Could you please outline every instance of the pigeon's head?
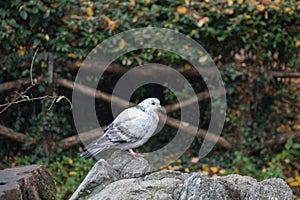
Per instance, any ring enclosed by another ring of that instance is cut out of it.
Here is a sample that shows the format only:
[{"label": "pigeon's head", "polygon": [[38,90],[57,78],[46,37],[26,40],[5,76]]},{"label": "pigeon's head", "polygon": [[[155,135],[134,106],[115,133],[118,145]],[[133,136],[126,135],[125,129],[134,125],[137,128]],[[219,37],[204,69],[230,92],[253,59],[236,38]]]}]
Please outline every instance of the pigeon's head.
[{"label": "pigeon's head", "polygon": [[155,98],[148,98],[142,101],[142,102],[137,105],[140,106],[143,110],[151,112],[151,111],[154,112],[152,111],[156,112],[161,109],[161,107],[159,99]]}]

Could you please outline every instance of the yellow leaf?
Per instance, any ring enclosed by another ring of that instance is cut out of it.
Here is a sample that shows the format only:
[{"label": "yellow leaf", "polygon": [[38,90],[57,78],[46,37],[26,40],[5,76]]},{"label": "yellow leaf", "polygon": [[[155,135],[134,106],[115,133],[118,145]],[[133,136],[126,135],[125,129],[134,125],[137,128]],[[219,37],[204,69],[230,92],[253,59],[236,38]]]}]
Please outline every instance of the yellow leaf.
[{"label": "yellow leaf", "polygon": [[104,19],[108,24],[108,28],[107,29],[113,30],[112,31],[116,29],[116,21],[111,20],[109,17],[105,17],[105,19]]},{"label": "yellow leaf", "polygon": [[122,49],[125,47],[126,42],[122,39],[121,39],[118,45],[119,48]]},{"label": "yellow leaf", "polygon": [[56,2],[58,3],[52,3],[50,6],[54,8],[55,8],[59,7],[60,3]]},{"label": "yellow leaf", "polygon": [[46,41],[49,41],[50,38],[48,34],[47,33],[44,37]]},{"label": "yellow leaf", "polygon": [[294,178],[290,177],[289,179],[288,177],[285,181],[288,183],[294,182],[296,180]]},{"label": "yellow leaf", "polygon": [[221,169],[220,171],[219,169],[219,174],[222,175],[228,174],[227,173],[225,169]]},{"label": "yellow leaf", "polygon": [[239,4],[242,4],[243,2],[243,0],[237,0],[238,5]]},{"label": "yellow leaf", "polygon": [[189,168],[185,168],[184,171],[184,172],[189,173],[190,171],[190,169]]},{"label": "yellow leaf", "polygon": [[191,69],[191,65],[187,63],[184,65],[184,69],[186,70],[190,70]]},{"label": "yellow leaf", "polygon": [[68,158],[68,164],[71,165],[73,164],[73,160],[70,158]]},{"label": "yellow leaf", "polygon": [[209,12],[216,12],[218,10],[214,7],[210,8],[209,7]]},{"label": "yellow leaf", "polygon": [[75,58],[75,54],[74,53],[70,53],[66,56],[70,58]]},{"label": "yellow leaf", "polygon": [[236,167],[237,168],[235,168],[233,173],[238,174],[240,173],[240,169]]},{"label": "yellow leaf", "polygon": [[210,169],[215,175],[218,171],[218,167],[210,167]]},{"label": "yellow leaf", "polygon": [[232,6],[233,4],[233,0],[227,0],[227,2],[228,6]]},{"label": "yellow leaf", "polygon": [[300,40],[297,40],[295,44],[295,47],[300,47]]},{"label": "yellow leaf", "polygon": [[92,17],[94,14],[93,9],[90,7],[89,6],[86,10],[86,12],[87,16]]},{"label": "yellow leaf", "polygon": [[284,9],[284,13],[285,12],[287,13],[291,11],[291,8],[287,7]]},{"label": "yellow leaf", "polygon": [[192,157],[191,160],[192,163],[198,163],[199,159],[199,157]]},{"label": "yellow leaf", "polygon": [[202,167],[202,171],[207,172],[209,171],[209,168],[207,164],[203,164]]},{"label": "yellow leaf", "polygon": [[22,56],[25,54],[26,50],[27,49],[23,46],[20,46],[18,52],[19,55]]},{"label": "yellow leaf", "polygon": [[202,27],[205,23],[209,21],[209,18],[208,17],[204,17],[198,21],[197,25],[198,27]]},{"label": "yellow leaf", "polygon": [[176,8],[177,12],[178,12],[182,14],[186,14],[188,10],[188,9],[183,6],[179,6]]},{"label": "yellow leaf", "polygon": [[75,171],[71,171],[70,170],[69,175],[76,175],[76,172]]},{"label": "yellow leaf", "polygon": [[135,6],[136,4],[135,0],[130,0],[130,2],[131,6]]},{"label": "yellow leaf", "polygon": [[278,5],[272,4],[267,7],[271,8],[275,10],[279,10],[280,8],[280,6]]},{"label": "yellow leaf", "polygon": [[244,14],[244,18],[247,20],[251,19],[251,16],[247,14]]},{"label": "yellow leaf", "polygon": [[176,166],[169,166],[168,168],[171,170],[176,170],[174,171],[181,169],[183,167],[180,165]]},{"label": "yellow leaf", "polygon": [[71,15],[71,18],[74,19],[80,19],[80,16],[76,15]]},{"label": "yellow leaf", "polygon": [[300,182],[294,181],[295,182],[291,182],[288,184],[292,187],[296,187],[300,186]]},{"label": "yellow leaf", "polygon": [[209,175],[209,172],[207,171],[203,171],[200,173],[207,175]]},{"label": "yellow leaf", "polygon": [[193,35],[197,33],[197,32],[194,28],[191,32],[191,35]]},{"label": "yellow leaf", "polygon": [[268,16],[268,12],[266,10],[264,17],[267,21],[269,17]]},{"label": "yellow leaf", "polygon": [[300,176],[296,176],[295,178],[299,183],[300,181]]},{"label": "yellow leaf", "polygon": [[138,16],[136,16],[132,19],[132,23],[133,23],[137,22],[138,18]]},{"label": "yellow leaf", "polygon": [[90,8],[94,6],[95,5],[91,2],[88,2],[88,7],[90,7]]},{"label": "yellow leaf", "polygon": [[285,125],[281,125],[277,128],[277,132],[291,132],[291,128],[289,126]]},{"label": "yellow leaf", "polygon": [[265,6],[263,5],[258,5],[257,8],[259,12],[263,12],[265,10]]},{"label": "yellow leaf", "polygon": [[114,23],[112,24],[111,24],[110,28],[112,31],[116,29],[116,24]]},{"label": "yellow leaf", "polygon": [[161,57],[162,55],[162,51],[158,51],[157,54],[158,57]]},{"label": "yellow leaf", "polygon": [[226,14],[232,15],[234,12],[234,10],[232,9],[225,9],[224,12]]}]

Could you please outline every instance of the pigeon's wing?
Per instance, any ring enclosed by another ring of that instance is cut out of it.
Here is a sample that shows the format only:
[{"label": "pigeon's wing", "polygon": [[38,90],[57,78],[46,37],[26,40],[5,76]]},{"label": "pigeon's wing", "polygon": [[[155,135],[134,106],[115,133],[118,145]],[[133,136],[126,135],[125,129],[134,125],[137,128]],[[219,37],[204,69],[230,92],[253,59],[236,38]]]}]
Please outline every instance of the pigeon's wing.
[{"label": "pigeon's wing", "polygon": [[104,135],[94,142],[86,146],[85,150],[81,156],[87,159],[97,154],[106,149],[111,148],[118,147],[118,145],[127,144],[133,144],[138,142],[143,139],[144,134],[142,134],[145,130],[144,124],[140,122],[145,118],[145,113],[143,116],[143,112],[138,110],[129,108],[123,111],[104,131]]},{"label": "pigeon's wing", "polygon": [[130,108],[122,112],[109,126],[105,132],[104,136],[111,142],[114,143],[134,143],[143,138],[143,132],[145,132],[146,125],[150,122],[146,120],[143,120],[146,116],[142,111]]},{"label": "pigeon's wing", "polygon": [[134,135],[128,129],[126,125],[124,127],[124,123],[112,123],[105,132],[104,138],[105,136],[110,142],[114,144],[125,143],[133,143],[141,139],[141,138]]}]

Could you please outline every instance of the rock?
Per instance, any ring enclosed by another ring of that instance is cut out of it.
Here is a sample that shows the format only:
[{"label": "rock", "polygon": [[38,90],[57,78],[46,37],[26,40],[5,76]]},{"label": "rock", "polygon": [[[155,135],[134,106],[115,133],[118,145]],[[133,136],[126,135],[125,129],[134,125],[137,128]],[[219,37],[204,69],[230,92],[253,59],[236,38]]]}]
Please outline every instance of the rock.
[{"label": "rock", "polygon": [[117,151],[112,154],[112,155],[107,161],[112,167],[112,168],[118,172],[121,178],[128,178],[139,177],[143,175],[151,172],[151,168],[147,160],[142,157],[135,158],[127,152],[121,151]]},{"label": "rock", "polygon": [[170,200],[174,199],[187,200],[223,200],[227,199],[232,200],[249,200],[280,199],[288,200],[292,199],[292,191],[286,183],[281,179],[269,179],[264,181],[258,182],[253,178],[248,176],[232,175],[221,177],[216,177],[210,178],[202,173],[195,173],[189,174],[170,170],[155,172],[150,171],[149,163],[143,157],[134,158],[126,152],[120,151],[114,153],[107,161],[103,160],[99,160],[70,199],[109,200],[129,200],[145,199]]},{"label": "rock", "polygon": [[253,184],[250,188],[245,198],[247,200],[258,200],[256,199],[263,200],[292,200],[293,198],[293,193],[289,186],[282,179],[276,178],[272,178],[270,179],[264,180],[258,183]]},{"label": "rock", "polygon": [[56,200],[56,189],[55,184],[51,176],[45,168],[39,165],[29,165],[31,166],[26,166],[11,168],[0,171],[0,200],[12,200],[35,199],[39,199]]},{"label": "rock", "polygon": [[245,197],[250,187],[257,182],[254,178],[247,176],[243,176],[236,174],[226,176],[218,177],[216,178],[225,186],[229,196],[232,199],[245,199]]},{"label": "rock", "polygon": [[227,191],[225,186],[220,183],[218,179],[212,179],[207,176],[203,174],[195,173],[193,173],[189,178],[184,181],[184,184],[181,193],[180,200],[187,200],[185,199],[194,200],[213,200],[211,199],[222,200],[229,199],[228,191]]},{"label": "rock", "polygon": [[[118,174],[105,160],[101,159],[93,166],[93,167],[80,185],[70,198],[70,200],[75,200],[83,198],[87,196],[93,191],[101,191],[104,187],[110,183],[119,179],[119,175]],[[96,186],[98,188],[95,190]]]},{"label": "rock", "polygon": [[183,182],[187,175],[172,171],[162,171],[160,172],[156,172],[152,174],[147,176],[134,179],[135,178],[125,179],[119,180],[110,184],[102,190],[98,192],[93,193],[89,198],[89,200],[98,200],[101,196],[101,199],[106,200],[129,200],[152,199],[158,199],[162,200],[179,199],[180,194],[181,186],[180,186]]}]

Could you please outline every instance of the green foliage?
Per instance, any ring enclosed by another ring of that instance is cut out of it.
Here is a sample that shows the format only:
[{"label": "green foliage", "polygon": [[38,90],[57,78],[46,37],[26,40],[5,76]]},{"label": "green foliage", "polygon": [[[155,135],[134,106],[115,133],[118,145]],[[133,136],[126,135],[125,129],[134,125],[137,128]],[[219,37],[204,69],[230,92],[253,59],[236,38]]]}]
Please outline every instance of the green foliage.
[{"label": "green foliage", "polygon": [[[269,178],[276,177],[285,179],[288,176],[284,174],[284,168],[292,168],[291,163],[298,162],[298,156],[300,147],[300,143],[294,143],[290,138],[285,145],[283,150],[276,155],[263,165],[258,165],[255,157],[246,157],[243,153],[239,152],[235,152],[235,158],[232,163],[235,168],[229,173],[232,173],[237,170],[240,174],[244,175],[248,175],[256,178],[259,180],[263,180]],[[258,166],[262,167],[259,170]]]},{"label": "green foliage", "polygon": [[[208,163],[212,166],[219,166],[228,169],[233,165],[238,166],[241,173],[251,175],[261,179],[273,176],[284,177],[282,163],[287,159],[298,163],[299,147],[290,141],[285,145],[278,145],[275,151],[272,147],[264,145],[266,141],[276,138],[284,131],[278,128],[283,127],[290,131],[297,130],[289,125],[297,122],[299,112],[289,104],[277,103],[282,96],[287,97],[292,102],[299,102],[300,96],[285,81],[271,77],[269,71],[299,71],[300,25],[300,3],[294,0],[282,1],[193,1],[189,0],[181,1],[168,0],[164,1],[146,0],[116,1],[105,0],[101,1],[71,0],[54,1],[48,0],[34,0],[30,1],[4,1],[0,3],[0,83],[25,78],[43,76],[41,83],[31,89],[26,95],[33,97],[58,94],[60,103],[51,105],[54,101],[47,99],[35,102],[28,102],[12,106],[0,116],[0,123],[26,135],[26,141],[21,144],[8,139],[0,140],[0,156],[4,160],[0,163],[0,168],[10,167],[17,159],[17,165],[36,163],[44,164],[55,178],[59,191],[59,198],[67,198],[68,194],[74,190],[93,163],[74,156],[73,164],[69,164],[69,156],[78,151],[78,146],[63,151],[58,149],[58,142],[69,136],[75,135],[76,131],[68,102],[63,100],[63,96],[71,100],[71,90],[60,87],[54,82],[50,82],[50,64],[53,63],[55,76],[74,80],[77,71],[67,67],[83,60],[94,47],[109,37],[121,32],[135,28],[152,26],[177,30],[189,36],[203,46],[218,65],[226,86],[228,107],[225,126],[223,132],[226,139],[230,138],[236,149],[226,151],[217,147],[201,164]],[[137,65],[156,62],[188,71],[191,66],[179,56],[173,53],[158,49],[142,49],[121,56],[115,62],[129,68]],[[189,88],[182,86],[181,90],[175,91],[154,85],[141,86],[132,96],[131,101],[137,102],[151,94],[161,99],[163,105],[170,104],[189,97]],[[173,128],[167,127],[140,149],[147,151],[159,148],[171,140],[176,132]],[[191,169],[195,172],[203,166],[190,161],[189,156],[196,157],[203,140],[195,140],[186,156],[182,158],[181,169]],[[96,108],[101,126],[113,121],[109,104],[96,100]],[[120,78],[119,74],[106,73],[100,80],[99,89],[108,93],[113,92],[113,87]],[[200,128],[207,128],[210,118],[210,100],[200,102],[201,119]],[[207,90],[202,78],[186,76],[196,93]],[[5,103],[15,98],[17,94],[12,91],[1,92],[0,104]],[[31,72],[31,61],[37,48],[39,49]],[[180,111],[169,114],[173,117],[180,119]],[[25,91],[26,87],[18,88],[18,91]],[[288,170],[292,171],[293,167],[288,165]],[[70,175],[71,170],[77,174]],[[273,164],[266,166],[267,161]],[[37,142],[32,143],[31,137]]]}]

